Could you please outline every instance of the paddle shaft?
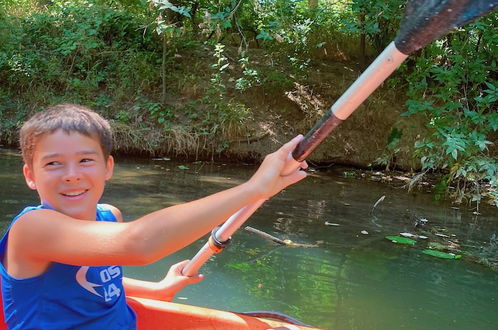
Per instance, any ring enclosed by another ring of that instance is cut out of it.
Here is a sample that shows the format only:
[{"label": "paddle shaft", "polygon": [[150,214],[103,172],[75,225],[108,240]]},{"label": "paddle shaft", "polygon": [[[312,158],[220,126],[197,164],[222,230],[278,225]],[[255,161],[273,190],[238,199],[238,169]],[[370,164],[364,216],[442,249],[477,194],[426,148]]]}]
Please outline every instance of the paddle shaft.
[{"label": "paddle shaft", "polygon": [[[344,120],[348,118],[369,95],[390,75],[408,56],[400,52],[392,42],[334,104],[327,112],[308,133],[289,156],[288,167],[283,171],[284,175],[292,173],[299,167],[299,163],[305,160],[310,153]],[[229,240],[231,236],[264,202],[264,200],[260,200],[243,208],[229,218],[214,234],[217,241],[222,242]],[[208,241],[184,268],[183,275],[190,276],[195,275],[203,264],[215,253],[220,252],[213,248],[212,242]]]}]

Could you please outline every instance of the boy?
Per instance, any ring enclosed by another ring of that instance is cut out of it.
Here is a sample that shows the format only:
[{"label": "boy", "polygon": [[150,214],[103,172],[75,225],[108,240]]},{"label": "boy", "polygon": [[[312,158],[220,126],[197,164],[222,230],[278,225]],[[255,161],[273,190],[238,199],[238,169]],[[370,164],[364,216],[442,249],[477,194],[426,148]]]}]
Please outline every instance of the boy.
[{"label": "boy", "polygon": [[[298,163],[287,157],[303,137],[298,136],[274,153],[267,156],[255,174],[243,184],[198,200],[153,212],[131,222],[123,222],[121,212],[114,206],[97,204],[104,191],[105,181],[111,179],[114,163],[111,153],[112,137],[109,124],[95,112],[79,105],[65,104],[49,108],[35,115],[23,125],[20,134],[20,141],[24,162],[23,171],[27,185],[38,192],[42,205],[24,209],[14,220],[0,243],[0,268],[5,318],[10,329],[38,328],[47,329],[135,329],[135,314],[126,303],[124,291],[130,295],[147,298],[171,300],[175,293],[186,285],[201,280],[201,276],[188,277],[180,275],[186,261],[173,266],[163,281],[154,283],[124,278],[120,265],[144,265],[155,261],[191,243],[224,221],[243,206],[272,196],[287,186],[304,178],[306,173],[298,169],[307,167],[306,163]],[[283,175],[285,168],[292,168],[289,175]]]}]

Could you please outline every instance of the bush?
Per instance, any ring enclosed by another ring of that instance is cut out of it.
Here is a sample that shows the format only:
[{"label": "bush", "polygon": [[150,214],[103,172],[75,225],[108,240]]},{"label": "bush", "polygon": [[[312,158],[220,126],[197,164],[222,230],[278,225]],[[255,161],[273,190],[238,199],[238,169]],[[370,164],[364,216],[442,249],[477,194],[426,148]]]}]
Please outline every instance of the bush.
[{"label": "bush", "polygon": [[[497,79],[498,39],[496,15],[492,15],[447,36],[447,37],[427,47],[416,60],[416,64],[408,77],[408,94],[410,99],[407,103],[408,110],[405,116],[421,113],[427,115],[427,126],[433,134],[416,142],[417,151],[420,156],[424,170],[446,169],[449,173],[445,178],[445,186],[454,185],[456,189],[453,195],[460,202],[464,199],[475,202],[479,202],[483,193],[487,193],[497,207],[498,203],[496,190],[498,185],[498,168],[496,148],[492,149],[494,145],[493,139],[498,129],[498,83]],[[489,184],[488,192],[481,190],[480,183]]]}]

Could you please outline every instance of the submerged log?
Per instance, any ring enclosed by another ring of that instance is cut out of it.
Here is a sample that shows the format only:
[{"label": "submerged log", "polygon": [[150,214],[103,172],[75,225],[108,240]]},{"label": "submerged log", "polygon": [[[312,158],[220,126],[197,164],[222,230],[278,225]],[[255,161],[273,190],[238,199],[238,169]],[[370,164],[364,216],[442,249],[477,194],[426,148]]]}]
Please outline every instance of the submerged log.
[{"label": "submerged log", "polygon": [[287,240],[282,240],[274,236],[262,231],[246,225],[245,230],[255,234],[266,239],[274,242],[278,244],[287,246],[292,247],[296,247],[311,248],[318,247],[318,245],[314,244],[304,244],[292,242],[291,240],[285,239]]}]

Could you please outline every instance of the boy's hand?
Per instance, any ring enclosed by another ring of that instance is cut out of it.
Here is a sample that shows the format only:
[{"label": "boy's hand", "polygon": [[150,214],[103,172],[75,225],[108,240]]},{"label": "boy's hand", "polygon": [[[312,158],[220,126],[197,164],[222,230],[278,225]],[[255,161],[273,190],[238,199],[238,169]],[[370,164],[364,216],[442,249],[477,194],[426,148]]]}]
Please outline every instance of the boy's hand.
[{"label": "boy's hand", "polygon": [[190,260],[185,260],[171,266],[165,278],[158,283],[161,292],[159,300],[170,301],[173,299],[177,292],[178,292],[186,286],[190,284],[194,284],[199,282],[205,277],[202,275],[195,275],[191,277],[186,276],[182,275],[183,268],[184,268]]},{"label": "boy's hand", "polygon": [[308,166],[306,162],[298,162],[292,158],[291,153],[295,148],[299,142],[303,139],[303,135],[299,135],[285,144],[277,151],[266,156],[259,168],[249,181],[257,190],[261,195],[263,200],[269,198],[277,193],[286,187],[303,179],[307,176],[306,172],[299,169],[306,169]]}]

